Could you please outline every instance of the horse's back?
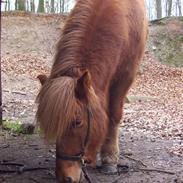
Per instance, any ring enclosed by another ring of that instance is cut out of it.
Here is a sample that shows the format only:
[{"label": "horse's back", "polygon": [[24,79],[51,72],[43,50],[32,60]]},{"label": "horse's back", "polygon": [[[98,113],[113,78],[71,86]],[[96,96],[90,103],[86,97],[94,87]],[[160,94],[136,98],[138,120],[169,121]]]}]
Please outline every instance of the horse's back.
[{"label": "horse's back", "polygon": [[65,75],[70,76],[79,77],[78,71],[80,67],[86,69],[90,72],[94,87],[96,89],[103,92],[107,91],[111,82],[116,76],[117,72],[123,72],[122,68],[130,68],[132,73],[135,68],[137,61],[141,58],[144,48],[146,37],[147,28],[146,27],[144,3],[143,0],[78,0],[76,5],[69,17],[63,30],[62,36],[58,44],[55,60],[51,73],[51,78]]},{"label": "horse's back", "polygon": [[[103,1],[103,3],[98,14],[98,17],[92,37],[92,43],[90,46],[90,50],[92,53],[89,61],[94,65],[97,65],[98,68],[90,68],[93,73],[93,78],[95,79],[95,83],[100,87],[106,90],[115,77],[120,74],[116,72],[126,72],[123,68],[130,68],[131,72],[127,74],[134,74],[139,61],[143,53],[147,35],[147,25],[143,0],[128,0],[124,1],[120,0],[95,0],[98,1]],[[100,77],[100,80],[97,78]],[[98,73],[98,77],[96,76]]]}]

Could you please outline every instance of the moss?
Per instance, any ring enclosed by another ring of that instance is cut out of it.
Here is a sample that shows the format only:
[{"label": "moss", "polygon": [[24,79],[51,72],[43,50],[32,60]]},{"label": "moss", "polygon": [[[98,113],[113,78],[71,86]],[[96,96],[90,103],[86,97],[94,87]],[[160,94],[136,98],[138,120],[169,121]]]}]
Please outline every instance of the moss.
[{"label": "moss", "polygon": [[176,39],[178,40],[176,41],[179,41],[183,43],[183,35],[178,35]]},{"label": "moss", "polygon": [[183,16],[182,16],[178,18],[180,21],[183,21]]},{"label": "moss", "polygon": [[171,17],[166,17],[158,19],[157,19],[150,21],[150,23],[158,25],[166,25],[170,18]]},{"label": "moss", "polygon": [[170,64],[179,67],[183,67],[183,34],[178,33],[174,32],[170,32],[166,26],[162,27],[162,26],[158,28],[155,38],[154,38],[153,42],[156,47],[155,51],[154,49],[154,54],[157,56],[160,61],[166,64]]}]

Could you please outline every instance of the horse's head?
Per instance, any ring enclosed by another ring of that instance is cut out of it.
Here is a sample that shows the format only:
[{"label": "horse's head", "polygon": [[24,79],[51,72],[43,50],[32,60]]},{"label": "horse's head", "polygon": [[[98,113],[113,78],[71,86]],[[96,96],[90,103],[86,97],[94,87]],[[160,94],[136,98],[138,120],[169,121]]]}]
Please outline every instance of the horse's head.
[{"label": "horse's head", "polygon": [[64,76],[53,79],[46,79],[46,77],[40,77],[44,80],[40,80],[43,85],[37,99],[38,103],[37,119],[44,132],[45,136],[48,140],[52,139],[56,140],[56,175],[58,180],[63,183],[76,183],[80,182],[82,175],[82,170],[81,168],[84,163],[94,165],[96,160],[96,156],[99,151],[105,136],[107,123],[106,112],[95,92],[92,86],[90,75],[87,70],[80,78],[75,78]]}]

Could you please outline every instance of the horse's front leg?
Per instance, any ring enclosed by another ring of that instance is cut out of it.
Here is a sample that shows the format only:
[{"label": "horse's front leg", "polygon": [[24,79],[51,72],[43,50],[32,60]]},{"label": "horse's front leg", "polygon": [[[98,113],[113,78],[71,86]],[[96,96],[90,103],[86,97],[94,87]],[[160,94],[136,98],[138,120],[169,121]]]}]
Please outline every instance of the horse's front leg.
[{"label": "horse's front leg", "polygon": [[105,142],[103,146],[102,147],[101,154],[102,168],[102,172],[106,174],[113,174],[117,172],[117,165],[119,158],[119,124],[115,123],[116,124],[111,124],[109,125],[108,134],[107,134]]},{"label": "horse's front leg", "polygon": [[108,129],[108,133],[106,137],[106,140],[102,147],[101,151],[102,169],[104,173],[116,173],[117,171],[117,165],[119,158],[119,128],[120,120],[122,119],[123,109],[123,108],[125,97],[129,88],[132,83],[133,79],[132,75],[129,76],[124,73],[112,86],[110,89],[109,111],[109,120],[110,120]]}]

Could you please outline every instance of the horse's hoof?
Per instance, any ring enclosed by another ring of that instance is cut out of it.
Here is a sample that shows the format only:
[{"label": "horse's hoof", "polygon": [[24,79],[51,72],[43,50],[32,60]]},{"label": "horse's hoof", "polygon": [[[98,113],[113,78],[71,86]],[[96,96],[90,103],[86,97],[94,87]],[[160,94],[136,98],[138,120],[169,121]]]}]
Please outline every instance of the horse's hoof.
[{"label": "horse's hoof", "polygon": [[118,173],[117,165],[113,164],[103,164],[100,168],[101,173],[103,173],[107,175],[113,175]]}]

